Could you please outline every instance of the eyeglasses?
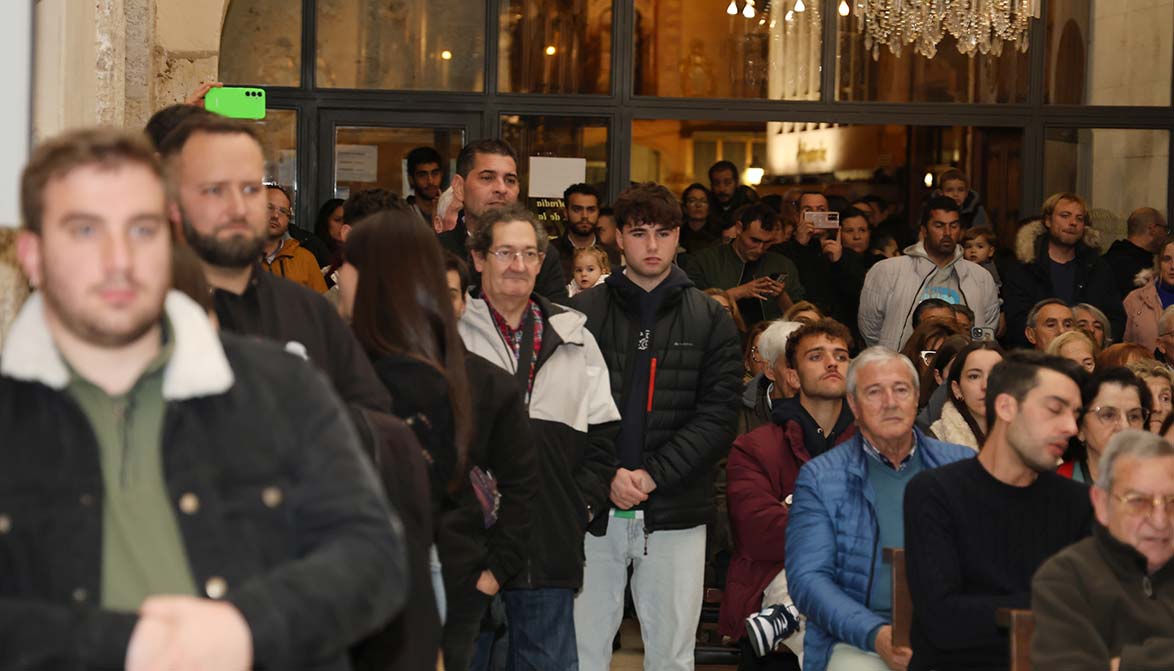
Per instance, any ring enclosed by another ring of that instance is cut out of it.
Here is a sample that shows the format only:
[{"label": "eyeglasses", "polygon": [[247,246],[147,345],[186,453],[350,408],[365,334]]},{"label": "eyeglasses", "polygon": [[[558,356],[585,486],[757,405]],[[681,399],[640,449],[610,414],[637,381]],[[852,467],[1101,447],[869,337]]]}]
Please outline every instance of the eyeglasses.
[{"label": "eyeglasses", "polygon": [[1113,493],[1113,497],[1122,503],[1127,513],[1133,516],[1149,516],[1155,514],[1157,510],[1162,509],[1169,518],[1174,518],[1174,495],[1165,497],[1159,496],[1152,497],[1141,494],[1133,494],[1123,495]]},{"label": "eyeglasses", "polygon": [[1150,411],[1144,408],[1134,408],[1123,411],[1115,407],[1109,406],[1100,406],[1090,409],[1088,412],[1096,416],[1098,420],[1105,424],[1112,424],[1119,423],[1123,416],[1129,426],[1138,427],[1142,426],[1148,419],[1150,415]]},{"label": "eyeglasses", "polygon": [[275,212],[287,218],[291,216],[292,212],[289,208],[281,207],[276,206],[270,203],[271,204],[267,204],[267,209],[270,214],[275,213]]},{"label": "eyeglasses", "polygon": [[689,198],[684,201],[688,205],[694,205],[707,204],[709,199],[703,198]]},{"label": "eyeglasses", "polygon": [[757,346],[752,346],[749,351],[750,357],[753,362],[758,363],[766,363],[766,361],[759,356],[759,350]]},{"label": "eyeglasses", "polygon": [[528,266],[536,265],[544,255],[533,249],[529,249],[517,251],[510,249],[498,249],[489,251],[501,264],[511,264],[515,258],[521,259],[524,264]]},{"label": "eyeglasses", "polygon": [[925,366],[931,366],[933,362],[936,357],[937,351],[935,350],[921,350],[919,353],[921,360]]}]

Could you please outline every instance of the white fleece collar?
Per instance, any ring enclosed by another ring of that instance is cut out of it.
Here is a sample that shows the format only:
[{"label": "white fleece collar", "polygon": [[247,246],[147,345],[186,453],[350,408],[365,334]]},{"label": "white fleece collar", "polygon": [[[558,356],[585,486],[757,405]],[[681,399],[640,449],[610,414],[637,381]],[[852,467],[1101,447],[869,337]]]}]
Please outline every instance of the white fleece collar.
[{"label": "white fleece collar", "polygon": [[[172,354],[165,367],[162,391],[165,401],[176,401],[224,393],[233,386],[234,378],[218,336],[201,307],[181,292],[171,290],[166,297],[164,309],[170,322],[174,342]],[[62,390],[67,386],[70,378],[69,370],[55,345],[45,320],[43,297],[36,292],[27,301],[13,323],[0,356],[0,376],[31,382],[38,382],[56,390]]]}]

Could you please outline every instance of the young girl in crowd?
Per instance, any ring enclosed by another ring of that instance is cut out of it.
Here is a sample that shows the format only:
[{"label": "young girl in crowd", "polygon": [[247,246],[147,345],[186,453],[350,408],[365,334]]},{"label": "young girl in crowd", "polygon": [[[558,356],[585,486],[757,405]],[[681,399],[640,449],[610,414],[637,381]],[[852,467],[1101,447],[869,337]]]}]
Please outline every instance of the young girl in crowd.
[{"label": "young girl in crowd", "polygon": [[938,439],[967,446],[977,451],[985,441],[988,424],[985,407],[986,381],[991,369],[1003,359],[1004,352],[998,344],[991,341],[975,341],[961,350],[950,368],[946,381],[949,391],[949,397],[942,409],[941,417],[931,425],[931,431]]},{"label": "young girl in crowd", "polygon": [[609,274],[609,262],[606,252],[595,246],[578,248],[573,252],[572,261],[573,266],[572,278],[567,287],[569,297],[573,297],[583,291],[602,283]]}]

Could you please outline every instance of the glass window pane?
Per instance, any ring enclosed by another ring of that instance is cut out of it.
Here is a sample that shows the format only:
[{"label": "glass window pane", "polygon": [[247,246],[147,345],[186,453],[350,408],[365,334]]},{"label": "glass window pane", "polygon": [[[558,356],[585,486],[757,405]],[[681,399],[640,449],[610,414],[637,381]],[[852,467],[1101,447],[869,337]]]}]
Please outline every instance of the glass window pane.
[{"label": "glass window pane", "polygon": [[347,198],[351,192],[371,188],[383,188],[405,196],[412,193],[406,169],[407,154],[416,147],[431,146],[440,153],[445,171],[441,189],[447,188],[459,152],[465,141],[463,128],[401,128],[358,126],[346,126],[336,128],[335,142],[334,197]]},{"label": "glass window pane", "polygon": [[230,0],[223,25],[219,55],[219,79],[228,84],[240,84],[295,87],[300,85],[302,13],[301,2],[286,0]]},{"label": "glass window pane", "polygon": [[610,55],[611,48],[612,0],[502,0],[501,7],[499,41],[500,55],[499,90],[506,92],[570,94],[575,93],[608,94],[611,86]]},{"label": "glass window pane", "polygon": [[501,137],[514,148],[519,160],[520,201],[528,203],[528,207],[537,213],[553,236],[561,233],[559,223],[563,206],[561,199],[531,197],[531,180],[530,157],[586,158],[585,182],[593,185],[602,193],[607,193],[609,121],[600,118],[539,115],[501,115]]},{"label": "glass window pane", "polygon": [[935,57],[927,58],[917,53],[907,44],[896,57],[885,45],[874,45],[873,49],[866,48],[866,36],[859,25],[855,7],[850,4],[841,7],[850,9],[846,15],[841,13],[837,20],[836,99],[848,101],[997,103],[1026,101],[1030,55],[1019,51],[1011,44],[1004,44],[1001,55],[976,53],[972,58],[958,51],[957,40],[947,33],[939,43]]},{"label": "glass window pane", "polygon": [[636,95],[677,97],[728,98],[759,98],[789,100],[818,100],[820,87],[821,17],[819,0],[808,0],[796,11],[798,0],[778,0],[771,2],[748,0],[732,0],[728,6],[719,2],[676,2],[636,3],[634,86]]},{"label": "glass window pane", "polygon": [[1141,2],[1136,0],[1065,0],[1047,3],[1046,102],[1057,104],[1164,106],[1171,104],[1172,64],[1174,60],[1174,1]]},{"label": "glass window pane", "polygon": [[[1078,193],[1088,200],[1093,220],[1097,226],[1110,232],[1110,238],[1124,237],[1124,222],[1130,212],[1138,207],[1149,206],[1166,213],[1169,164],[1169,131],[1160,130],[1081,129],[1051,128],[1046,131],[1045,150],[1045,195],[1063,191]],[[1038,204],[1027,209],[1038,211]]]},{"label": "glass window pane", "polygon": [[265,179],[267,183],[275,183],[297,191],[297,114],[296,110],[267,109],[265,120],[257,122],[260,132],[265,160]]},{"label": "glass window pane", "polygon": [[[660,120],[634,120],[631,179],[635,181],[657,181],[679,195],[693,181],[709,186],[708,169],[716,160],[730,160],[738,167],[740,183],[753,189],[759,197],[776,195],[792,201],[800,190],[821,190],[833,197],[833,207],[842,207],[865,195],[879,196],[890,204],[892,215],[905,222],[915,222],[922,203],[933,189],[924,183],[950,167],[957,168],[968,174],[993,225],[1004,239],[1013,239],[1015,222],[1020,216],[1020,198],[1022,130],[997,128],[883,125],[836,125],[812,122],[749,122]],[[907,232],[915,237],[911,223]]]},{"label": "glass window pane", "polygon": [[394,2],[382,0],[317,0],[317,85],[326,88],[474,91],[483,91],[485,12],[484,3],[461,0],[405,0]]}]

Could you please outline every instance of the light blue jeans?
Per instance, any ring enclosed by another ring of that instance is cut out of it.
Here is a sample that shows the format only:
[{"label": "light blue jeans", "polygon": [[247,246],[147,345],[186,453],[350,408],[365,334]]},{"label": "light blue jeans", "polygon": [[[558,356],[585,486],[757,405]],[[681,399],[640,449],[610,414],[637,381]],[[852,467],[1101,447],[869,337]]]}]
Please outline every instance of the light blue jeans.
[{"label": "light blue jeans", "polygon": [[442,566],[438,554],[437,548],[434,543],[430,548],[430,560],[431,580],[440,620],[442,626],[446,619],[446,594],[442,577]]}]

